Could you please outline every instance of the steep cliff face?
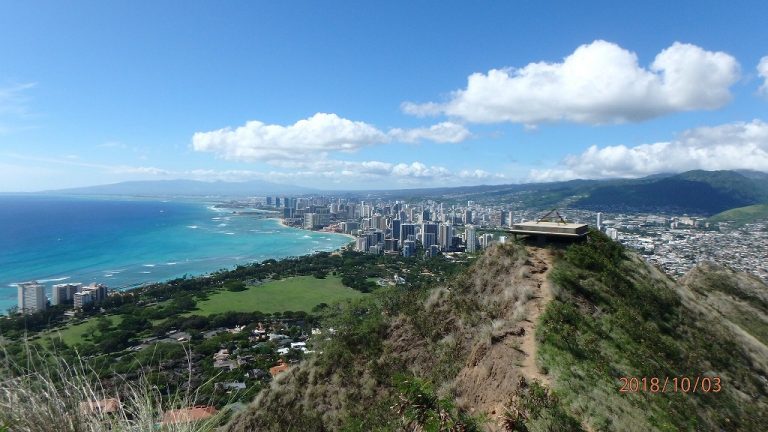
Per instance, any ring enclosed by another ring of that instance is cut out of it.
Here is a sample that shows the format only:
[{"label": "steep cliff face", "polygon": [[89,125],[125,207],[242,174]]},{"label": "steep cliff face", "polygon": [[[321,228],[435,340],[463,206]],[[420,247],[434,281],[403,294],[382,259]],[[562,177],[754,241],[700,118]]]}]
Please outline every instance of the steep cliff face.
[{"label": "steep cliff face", "polygon": [[[324,322],[337,332],[321,343],[320,354],[292,368],[258,396],[251,406],[228,424],[229,431],[424,430],[616,430],[747,430],[768,421],[764,334],[766,287],[758,280],[710,266],[698,267],[679,284],[598,233],[592,233],[589,242],[560,251],[505,244],[491,248],[465,272],[448,283],[425,290],[403,287],[383,289],[367,299],[329,309]],[[622,378],[678,379],[678,389],[622,391]],[[680,389],[680,378],[719,378],[721,391],[693,392]]]}]

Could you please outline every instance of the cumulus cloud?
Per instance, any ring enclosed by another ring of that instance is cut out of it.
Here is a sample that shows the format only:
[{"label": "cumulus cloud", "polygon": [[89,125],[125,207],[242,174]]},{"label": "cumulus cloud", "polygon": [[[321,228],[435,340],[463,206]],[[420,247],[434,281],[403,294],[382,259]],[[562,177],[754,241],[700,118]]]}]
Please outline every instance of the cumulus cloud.
[{"label": "cumulus cloud", "polygon": [[764,56],[760,61],[757,67],[758,72],[760,76],[764,79],[764,81],[760,88],[760,92],[768,97],[768,56]]},{"label": "cumulus cloud", "polygon": [[694,169],[716,170],[733,169],[749,169],[763,171],[768,171],[768,124],[760,120],[754,120],[750,122],[739,122],[710,127],[701,127],[685,131],[675,140],[635,146],[631,147],[620,145],[603,147],[591,146],[583,153],[567,157],[555,169],[533,170],[530,176],[533,181],[551,181],[581,178],[624,178],[639,177],[662,172],[681,172]]},{"label": "cumulus cloud", "polygon": [[673,112],[719,108],[731,100],[729,87],[739,78],[739,63],[727,53],[707,51],[697,46],[677,42],[660,52],[648,68],[640,66],[636,54],[613,43],[598,40],[581,46],[559,63],[531,63],[521,68],[492,69],[486,73],[474,73],[468,77],[467,87],[453,92],[447,102],[418,104],[406,101],[401,107],[404,112],[419,116],[442,114],[477,123],[512,122],[531,125],[536,123],[562,121],[593,124],[616,123],[645,120]]},{"label": "cumulus cloud", "polygon": [[183,178],[207,181],[221,180],[228,181],[241,181],[257,179],[280,183],[312,184],[317,181],[343,184],[351,182],[381,184],[382,180],[388,184],[395,183],[407,185],[430,183],[435,184],[450,184],[486,182],[498,182],[506,179],[503,174],[492,173],[482,170],[464,170],[456,172],[440,166],[428,165],[419,161],[395,163],[379,161],[351,161],[327,159],[310,159],[302,161],[294,161],[288,171],[272,170],[268,171],[252,170],[213,170],[209,169],[171,170],[148,166],[101,166],[112,174],[127,175],[138,175],[143,177]]},{"label": "cumulus cloud", "polygon": [[318,113],[309,118],[301,120],[289,126],[266,124],[259,121],[250,121],[236,129],[226,128],[208,132],[198,132],[193,135],[193,148],[197,151],[216,153],[226,159],[254,161],[261,160],[305,158],[309,154],[325,154],[330,151],[353,151],[365,146],[385,142],[387,138],[386,134],[366,123],[342,118],[334,114]]},{"label": "cumulus cloud", "polygon": [[323,158],[332,152],[352,152],[367,146],[386,143],[393,140],[411,143],[425,140],[437,142],[457,143],[467,138],[471,135],[463,126],[448,121],[427,128],[409,129],[395,129],[385,132],[365,122],[348,120],[331,113],[317,113],[311,117],[287,126],[263,123],[259,121],[249,121],[245,125],[235,128],[225,128],[207,132],[198,132],[193,135],[192,144],[194,150],[202,152],[212,152],[225,159],[247,161],[287,161],[303,159],[310,155]]},{"label": "cumulus cloud", "polygon": [[443,122],[429,127],[409,129],[402,129],[396,128],[389,131],[389,135],[395,140],[408,143],[413,143],[426,140],[435,142],[446,143],[456,143],[461,142],[469,138],[471,134],[465,127],[459,124],[451,122]]}]

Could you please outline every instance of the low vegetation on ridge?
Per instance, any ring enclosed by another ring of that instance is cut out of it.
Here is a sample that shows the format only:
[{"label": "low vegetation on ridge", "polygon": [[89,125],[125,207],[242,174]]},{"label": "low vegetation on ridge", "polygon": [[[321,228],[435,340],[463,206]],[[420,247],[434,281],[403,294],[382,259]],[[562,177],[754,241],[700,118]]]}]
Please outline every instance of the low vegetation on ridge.
[{"label": "low vegetation on ridge", "polygon": [[[759,430],[768,422],[768,287],[758,279],[709,264],[701,265],[677,282],[600,233],[591,231],[586,242],[545,249],[513,243],[492,246],[479,256],[453,262],[444,257],[416,259],[348,253],[269,262],[189,283],[215,286],[167,297],[150,307],[178,313],[155,321],[140,314],[119,314],[120,320],[97,318],[88,344],[71,348],[56,342],[52,348],[62,348],[60,359],[19,362],[41,346],[8,345],[0,357],[8,367],[0,382],[0,405],[21,403],[15,380],[24,380],[23,399],[43,401],[35,407],[60,415],[79,401],[127,388],[124,394],[143,394],[149,419],[174,403],[173,395],[196,395],[181,404],[202,400],[221,408],[235,401],[252,402],[221,427],[228,432],[268,431],[437,431],[736,431]],[[335,285],[341,282],[367,294],[313,308],[310,312],[231,312],[204,316],[204,306],[216,296],[249,295],[256,282],[268,279],[284,284],[297,280],[316,280]],[[106,334],[125,333],[129,344],[147,336],[165,337],[176,329],[189,333],[189,346],[165,338],[135,352],[117,346],[100,353]],[[236,380],[256,370],[266,370],[284,360],[289,369],[273,377],[248,379],[248,390],[222,393],[207,379]],[[314,352],[305,355],[294,350],[278,355],[274,340],[254,341],[262,325],[282,331],[290,341],[306,341]],[[244,365],[216,372],[210,357],[221,350],[244,353]],[[88,386],[66,393],[71,367],[85,361]],[[16,411],[0,419],[11,430],[36,430],[36,417],[19,417]],[[680,379],[719,379],[717,387],[682,390]],[[637,378],[636,389],[622,392],[622,379]],[[399,282],[374,287],[377,276]],[[99,430],[63,425],[61,431]],[[124,302],[114,310],[138,311]],[[45,404],[68,397],[69,405]],[[221,330],[245,325],[244,331]],[[139,416],[131,412],[126,421]]]}]

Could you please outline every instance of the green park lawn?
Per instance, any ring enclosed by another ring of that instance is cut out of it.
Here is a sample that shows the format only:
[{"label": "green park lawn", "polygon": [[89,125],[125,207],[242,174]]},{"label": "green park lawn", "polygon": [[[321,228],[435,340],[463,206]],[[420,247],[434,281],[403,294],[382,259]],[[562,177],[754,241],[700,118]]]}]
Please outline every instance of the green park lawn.
[{"label": "green park lawn", "polygon": [[[74,344],[83,342],[83,337],[95,331],[97,323],[97,319],[91,318],[76,324],[69,325],[61,329],[56,329],[42,336],[46,338],[60,337],[63,342],[69,346],[73,346]],[[109,315],[105,317],[110,320],[114,326],[118,325],[122,320],[122,316],[116,315]]]},{"label": "green park lawn", "polygon": [[319,279],[312,276],[299,276],[265,283],[260,285],[250,286],[245,291],[237,292],[222,290],[214,293],[206,300],[197,302],[197,309],[189,314],[209,315],[231,311],[240,312],[248,312],[259,311],[265,313],[292,311],[310,311],[320,303],[329,303],[340,300],[358,298],[364,294],[343,285],[339,277],[329,275],[323,279]]}]

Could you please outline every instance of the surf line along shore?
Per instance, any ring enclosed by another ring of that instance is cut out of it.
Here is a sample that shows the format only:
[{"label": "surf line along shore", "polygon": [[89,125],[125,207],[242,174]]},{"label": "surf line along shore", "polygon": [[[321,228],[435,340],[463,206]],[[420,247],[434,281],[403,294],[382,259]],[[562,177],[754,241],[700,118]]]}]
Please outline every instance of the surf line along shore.
[{"label": "surf line along shore", "polygon": [[356,238],[355,236],[347,233],[332,231],[315,230],[309,229],[299,226],[290,225],[286,223],[285,219],[281,218],[267,218],[267,219],[276,221],[283,227],[288,228],[299,229],[312,232],[319,233],[325,233],[338,235],[342,235],[350,239],[350,241],[354,241]]}]

